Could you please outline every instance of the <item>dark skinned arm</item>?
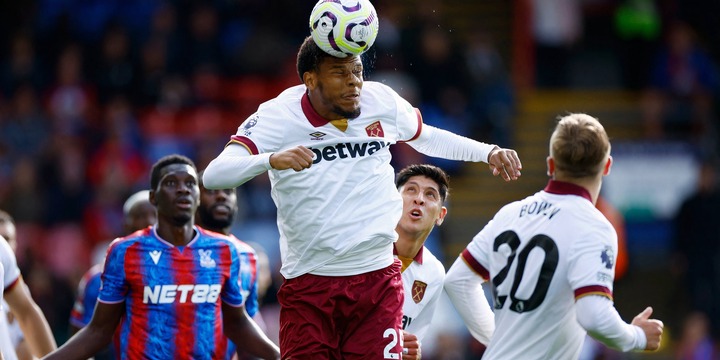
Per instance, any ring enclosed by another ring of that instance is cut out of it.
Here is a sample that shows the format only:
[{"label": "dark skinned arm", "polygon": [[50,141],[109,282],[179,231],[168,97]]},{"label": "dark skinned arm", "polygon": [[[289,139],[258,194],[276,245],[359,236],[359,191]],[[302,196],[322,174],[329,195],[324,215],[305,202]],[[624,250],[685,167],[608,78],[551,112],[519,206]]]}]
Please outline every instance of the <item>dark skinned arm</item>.
[{"label": "dark skinned arm", "polygon": [[247,314],[243,306],[239,307],[234,307],[222,302],[223,324],[225,335],[237,345],[238,350],[264,359],[280,359],[280,354],[279,349],[262,331],[259,327]]},{"label": "dark skinned arm", "polygon": [[90,358],[109,344],[125,310],[125,302],[113,304],[98,302],[95,309],[93,316],[89,324],[78,332],[67,342],[56,351],[43,358],[49,360],[69,360],[76,359],[81,360]]}]

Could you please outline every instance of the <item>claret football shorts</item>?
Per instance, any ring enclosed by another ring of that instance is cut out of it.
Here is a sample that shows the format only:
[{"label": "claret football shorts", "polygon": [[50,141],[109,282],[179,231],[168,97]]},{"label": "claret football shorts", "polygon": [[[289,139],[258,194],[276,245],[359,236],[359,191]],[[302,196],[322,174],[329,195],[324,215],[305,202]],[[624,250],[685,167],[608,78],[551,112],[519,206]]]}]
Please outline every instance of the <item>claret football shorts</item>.
[{"label": "claret football shorts", "polygon": [[396,259],[394,263],[386,268],[358,275],[332,277],[307,274],[285,281],[279,290],[278,297],[281,305],[280,322],[280,346],[282,359],[400,359],[402,352],[401,320],[404,299],[400,260]]}]

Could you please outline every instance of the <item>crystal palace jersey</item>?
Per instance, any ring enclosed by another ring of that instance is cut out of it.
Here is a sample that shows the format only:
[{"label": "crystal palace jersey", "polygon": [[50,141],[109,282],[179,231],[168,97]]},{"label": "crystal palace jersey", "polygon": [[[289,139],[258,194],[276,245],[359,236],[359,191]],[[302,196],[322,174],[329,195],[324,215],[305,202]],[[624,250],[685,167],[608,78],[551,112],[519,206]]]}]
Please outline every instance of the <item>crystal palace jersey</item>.
[{"label": "crystal palace jersey", "polygon": [[375,270],[392,265],[392,244],[397,236],[394,230],[401,216],[402,201],[394,184],[394,171],[390,164],[391,156],[389,146],[399,141],[409,141],[419,136],[422,128],[422,120],[418,111],[391,89],[383,84],[368,81],[363,84],[361,100],[362,114],[356,119],[328,121],[319,116],[313,109],[307,96],[305,86],[301,85],[287,89],[276,98],[265,103],[241,125],[230,141],[245,146],[251,154],[276,152],[299,146],[309,147],[314,153],[314,161],[311,167],[300,172],[269,169],[269,177],[272,184],[271,194],[277,207],[277,212],[282,263],[281,273],[288,279],[307,273],[328,276],[347,276]]},{"label": "crystal palace jersey", "polygon": [[405,296],[403,308],[403,316],[402,323],[403,329],[417,336],[422,341],[430,325],[443,289],[443,282],[445,274],[445,270],[442,264],[427,248],[423,247],[418,253],[409,266],[402,271],[402,278]]},{"label": "crystal palace jersey", "polygon": [[[257,258],[255,250],[251,246],[235,237],[232,233],[230,236],[238,252],[240,263],[240,271],[238,280],[243,297],[246,311],[250,317],[254,317],[259,312],[257,273]],[[228,347],[226,359],[231,360],[236,352],[236,347],[232,341],[228,341]]]},{"label": "crystal palace jersey", "polygon": [[71,313],[70,320],[71,324],[79,328],[83,328],[89,323],[92,318],[100,287],[102,270],[102,264],[96,264],[89,269],[83,276],[78,286],[78,294]]},{"label": "crystal palace jersey", "polygon": [[598,295],[612,298],[612,288],[617,247],[617,238],[614,228],[593,205],[589,194],[584,188],[568,183],[551,181],[545,189],[525,199],[505,206],[472,241],[461,255],[468,265],[493,284],[496,329],[484,357],[488,359],[577,359],[585,336],[585,331],[577,322],[573,305],[577,298],[588,295]]},{"label": "crystal palace jersey", "polygon": [[224,359],[228,342],[222,332],[221,300],[232,306],[242,306],[243,300],[238,280],[240,265],[237,248],[229,237],[195,227],[196,237],[184,247],[176,247],[157,236],[156,225],[129,236],[115,240],[108,249],[98,302],[115,303],[125,302],[126,314],[120,330],[120,350],[122,359]]}]

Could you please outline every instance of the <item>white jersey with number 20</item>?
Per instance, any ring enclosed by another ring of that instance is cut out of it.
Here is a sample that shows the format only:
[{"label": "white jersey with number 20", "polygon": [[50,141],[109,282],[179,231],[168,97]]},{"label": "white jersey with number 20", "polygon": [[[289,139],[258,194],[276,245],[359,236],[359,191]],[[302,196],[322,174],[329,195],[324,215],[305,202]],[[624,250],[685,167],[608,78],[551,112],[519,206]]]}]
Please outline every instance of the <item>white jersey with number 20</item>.
[{"label": "white jersey with number 20", "polygon": [[587,191],[580,187],[567,183],[551,181],[545,190],[503,207],[481,232],[477,234],[461,255],[468,265],[493,284],[496,329],[483,358],[496,360],[535,359],[577,359],[587,332],[577,323],[574,305],[576,299],[586,295],[599,295],[611,298],[617,249],[617,235],[611,224],[594,206]]}]

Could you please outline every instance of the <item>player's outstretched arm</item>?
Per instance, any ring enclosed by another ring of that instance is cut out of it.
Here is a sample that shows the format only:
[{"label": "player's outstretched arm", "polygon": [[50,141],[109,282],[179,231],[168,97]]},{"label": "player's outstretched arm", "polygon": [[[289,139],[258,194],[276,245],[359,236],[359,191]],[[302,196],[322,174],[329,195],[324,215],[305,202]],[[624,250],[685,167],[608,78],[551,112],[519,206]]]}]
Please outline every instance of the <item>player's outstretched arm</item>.
[{"label": "player's outstretched arm", "polygon": [[420,360],[422,355],[421,354],[421,345],[419,340],[416,335],[410,333],[403,330],[403,351],[402,360]]},{"label": "player's outstretched arm", "polygon": [[500,148],[496,145],[483,143],[457,134],[425,124],[418,138],[406,143],[425,155],[447,159],[488,163],[495,176],[499,175],[506,181],[517,180],[521,175],[522,164],[515,150]]},{"label": "player's outstretched arm", "polygon": [[79,360],[88,359],[109,344],[116,329],[125,310],[125,302],[111,304],[98,302],[94,313],[90,323],[76,334],[62,346],[54,352],[43,358],[43,360]]},{"label": "player's outstretched arm", "polygon": [[645,334],[647,341],[645,350],[653,351],[658,349],[660,345],[664,325],[661,320],[653,319],[649,319],[653,311],[652,307],[647,307],[644,311],[639,314],[633,319],[632,324],[641,328]]},{"label": "player's outstretched arm", "polygon": [[20,327],[25,335],[26,340],[33,355],[37,357],[41,357],[49,353],[57,348],[57,346],[48,323],[41,310],[32,298],[26,285],[20,277],[17,283],[10,289],[4,292],[4,298],[8,304],[11,311],[16,318]]},{"label": "player's outstretched arm", "polygon": [[280,359],[280,354],[279,349],[262,331],[259,327],[247,314],[243,306],[235,307],[222,302],[223,322],[223,326],[225,334],[237,347],[238,351],[242,351],[263,359]]}]

